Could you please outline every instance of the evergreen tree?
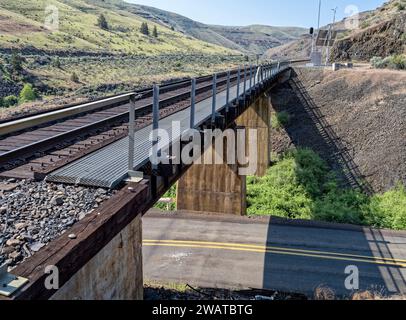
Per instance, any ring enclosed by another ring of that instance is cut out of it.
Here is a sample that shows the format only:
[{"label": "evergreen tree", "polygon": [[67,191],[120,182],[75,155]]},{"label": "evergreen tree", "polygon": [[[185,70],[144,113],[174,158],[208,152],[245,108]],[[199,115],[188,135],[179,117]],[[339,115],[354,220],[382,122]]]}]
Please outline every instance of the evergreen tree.
[{"label": "evergreen tree", "polygon": [[100,14],[98,18],[97,24],[100,28],[104,30],[108,30],[109,28],[108,22],[107,21],[104,15],[102,14]]},{"label": "evergreen tree", "polygon": [[10,63],[11,63],[12,68],[14,72],[19,72],[23,70],[22,64],[24,60],[20,55],[14,52],[12,55]]},{"label": "evergreen tree", "polygon": [[156,26],[154,26],[153,31],[153,36],[156,38],[158,38],[158,31]]},{"label": "evergreen tree", "polygon": [[77,83],[79,82],[79,78],[77,74],[74,72],[71,74],[71,81]]},{"label": "evergreen tree", "polygon": [[141,25],[140,32],[145,35],[148,36],[150,35],[149,31],[149,27],[147,23],[145,22],[144,21]]}]

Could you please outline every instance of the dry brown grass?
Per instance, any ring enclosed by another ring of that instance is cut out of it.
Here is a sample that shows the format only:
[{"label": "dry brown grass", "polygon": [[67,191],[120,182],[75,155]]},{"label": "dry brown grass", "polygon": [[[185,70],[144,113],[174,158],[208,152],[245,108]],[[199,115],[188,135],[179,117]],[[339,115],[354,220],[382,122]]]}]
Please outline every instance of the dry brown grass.
[{"label": "dry brown grass", "polygon": [[326,286],[322,285],[318,287],[317,287],[314,294],[314,299],[317,300],[327,301],[336,300],[336,296],[334,291],[330,288]]}]

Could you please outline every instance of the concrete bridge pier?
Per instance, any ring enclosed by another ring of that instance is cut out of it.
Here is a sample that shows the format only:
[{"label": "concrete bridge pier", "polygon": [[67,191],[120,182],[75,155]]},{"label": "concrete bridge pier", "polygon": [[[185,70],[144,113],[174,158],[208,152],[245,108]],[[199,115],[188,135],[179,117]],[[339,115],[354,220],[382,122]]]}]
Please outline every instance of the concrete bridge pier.
[{"label": "concrete bridge pier", "polygon": [[[192,213],[228,214],[241,215],[246,215],[246,177],[238,174],[238,164],[227,164],[225,159],[224,164],[193,164],[178,182],[177,195],[177,210]],[[214,155],[214,144],[205,151],[200,160],[203,163],[203,159],[207,158],[209,154]],[[226,148],[227,142],[224,143]]]},{"label": "concrete bridge pier", "polygon": [[[224,164],[206,164],[202,159],[206,159],[208,153],[215,153],[213,144],[204,154],[200,162],[193,164],[178,182],[177,207],[178,211],[182,211],[190,213],[228,214],[233,215],[246,215],[246,176],[242,176],[239,171],[240,167],[238,164],[228,164],[227,159],[223,158]],[[250,159],[256,159],[256,176],[264,176],[270,164],[270,98],[265,94],[261,94],[257,99],[253,99],[250,105],[246,109],[237,119],[234,124],[235,128],[245,128],[247,137],[246,151],[246,156]],[[256,157],[249,156],[250,145],[249,129],[256,129],[257,138]],[[226,150],[228,146],[228,141],[224,138],[224,149]],[[238,150],[233,150],[236,154]],[[223,152],[224,157],[227,152]]]}]

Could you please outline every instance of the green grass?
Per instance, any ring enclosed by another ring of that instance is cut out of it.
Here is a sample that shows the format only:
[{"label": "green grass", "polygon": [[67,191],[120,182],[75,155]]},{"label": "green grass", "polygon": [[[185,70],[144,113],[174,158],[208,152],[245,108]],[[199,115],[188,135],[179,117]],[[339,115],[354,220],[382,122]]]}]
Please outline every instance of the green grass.
[{"label": "green grass", "polygon": [[[176,200],[177,194],[177,187],[175,183],[170,189],[162,198],[170,198],[174,200]],[[168,209],[168,205],[164,203],[158,203],[153,207],[160,209],[164,211],[167,211]],[[173,211],[176,210],[176,201],[173,202],[175,203],[170,204],[169,207],[169,211]]]},{"label": "green grass", "polygon": [[290,116],[288,112],[282,111],[283,112],[279,112],[273,115],[271,119],[271,125],[273,129],[277,129],[278,130],[284,127],[288,124],[290,120]]},{"label": "green grass", "polygon": [[253,215],[270,215],[293,219],[308,219],[331,222],[367,225],[380,228],[401,229],[406,229],[406,191],[404,186],[400,185],[384,194],[377,194],[369,197],[357,190],[340,188],[334,174],[317,154],[307,149],[301,149],[288,153],[273,166],[268,171],[266,176],[261,178],[249,177],[247,183],[247,192],[248,214]]},{"label": "green grass", "polygon": [[[32,46],[39,49],[76,51],[80,50],[100,52],[136,54],[154,55],[161,53],[186,53],[197,52],[207,54],[238,54],[237,52],[192,38],[158,24],[153,23],[130,11],[126,6],[131,6],[127,3],[123,5],[117,0],[115,5],[108,6],[105,2],[99,1],[63,0],[32,0],[28,1],[10,0],[0,0],[0,26],[4,25],[3,29],[8,29],[8,32],[1,32],[0,39],[0,46],[18,48]],[[59,13],[59,29],[55,31],[46,30],[43,25],[46,17],[45,10],[46,6],[55,6]],[[147,22],[151,31],[155,26],[159,34],[159,39],[141,34],[140,27],[143,22]],[[108,30],[100,28],[98,24],[98,19],[102,13],[105,17],[109,26]],[[15,26],[12,31],[7,25]]]}]

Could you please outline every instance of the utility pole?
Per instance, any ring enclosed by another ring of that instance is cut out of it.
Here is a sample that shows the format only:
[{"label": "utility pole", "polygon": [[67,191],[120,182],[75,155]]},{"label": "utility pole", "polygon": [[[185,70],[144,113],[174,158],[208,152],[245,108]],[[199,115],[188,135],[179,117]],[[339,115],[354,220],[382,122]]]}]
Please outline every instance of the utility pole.
[{"label": "utility pole", "polygon": [[[320,0],[319,1],[318,12],[318,16],[317,33],[318,33],[320,29],[321,10],[322,1]],[[315,31],[312,36],[312,49],[311,51],[312,53],[316,50],[314,50],[316,46],[315,45]]]},{"label": "utility pole", "polygon": [[333,27],[335,23],[336,17],[336,15],[338,7],[335,8],[330,10],[334,11],[333,12],[333,21],[329,28],[328,37],[327,36],[328,41],[327,46],[326,63],[326,67],[328,65],[330,52],[330,44],[332,32]]}]

